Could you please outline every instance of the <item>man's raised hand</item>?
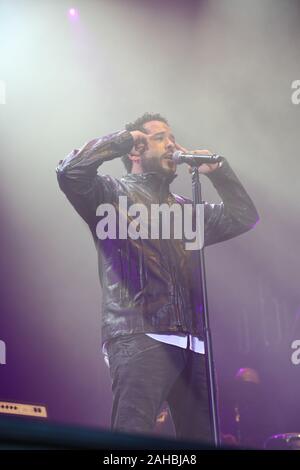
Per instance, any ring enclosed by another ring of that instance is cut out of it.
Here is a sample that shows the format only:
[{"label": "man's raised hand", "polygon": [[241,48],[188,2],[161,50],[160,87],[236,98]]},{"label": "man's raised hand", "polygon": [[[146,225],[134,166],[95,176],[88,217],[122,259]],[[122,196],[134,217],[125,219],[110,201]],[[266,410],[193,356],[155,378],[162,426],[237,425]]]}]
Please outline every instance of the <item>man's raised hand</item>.
[{"label": "man's raised hand", "polygon": [[145,152],[148,148],[148,140],[149,136],[143,132],[142,132],[138,130],[133,130],[135,131],[130,131],[130,133],[134,140],[134,144],[130,152],[130,154],[136,156],[140,156],[141,153]]}]

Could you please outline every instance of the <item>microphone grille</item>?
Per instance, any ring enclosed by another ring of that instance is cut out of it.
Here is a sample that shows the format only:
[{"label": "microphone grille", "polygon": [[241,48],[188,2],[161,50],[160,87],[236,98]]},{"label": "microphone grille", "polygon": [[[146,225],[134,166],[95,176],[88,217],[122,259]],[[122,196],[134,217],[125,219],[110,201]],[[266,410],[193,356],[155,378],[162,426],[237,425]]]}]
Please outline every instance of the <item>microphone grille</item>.
[{"label": "microphone grille", "polygon": [[181,160],[182,152],[178,150],[174,152],[172,158],[175,163],[181,163]]}]

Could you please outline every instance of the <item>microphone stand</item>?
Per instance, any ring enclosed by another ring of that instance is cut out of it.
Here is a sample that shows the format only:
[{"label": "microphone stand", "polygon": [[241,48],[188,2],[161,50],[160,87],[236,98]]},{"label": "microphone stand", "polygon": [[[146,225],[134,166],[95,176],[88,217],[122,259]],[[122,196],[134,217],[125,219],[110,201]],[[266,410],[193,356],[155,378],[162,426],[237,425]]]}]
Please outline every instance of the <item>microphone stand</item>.
[{"label": "microphone stand", "polygon": [[[217,403],[216,382],[214,370],[211,333],[209,324],[208,301],[207,296],[205,267],[204,250],[204,245],[201,249],[196,251],[196,255],[198,259],[197,266],[197,273],[198,277],[201,276],[201,281],[203,300],[204,326],[204,339],[206,359],[205,363],[206,367],[206,374],[208,382],[208,393],[210,409],[210,414],[211,428],[212,430],[214,443],[216,447],[220,447],[220,438],[218,417],[217,410]],[[192,166],[192,185],[193,205],[196,210],[196,204],[202,204],[201,184],[199,176],[198,167],[196,166]]]}]

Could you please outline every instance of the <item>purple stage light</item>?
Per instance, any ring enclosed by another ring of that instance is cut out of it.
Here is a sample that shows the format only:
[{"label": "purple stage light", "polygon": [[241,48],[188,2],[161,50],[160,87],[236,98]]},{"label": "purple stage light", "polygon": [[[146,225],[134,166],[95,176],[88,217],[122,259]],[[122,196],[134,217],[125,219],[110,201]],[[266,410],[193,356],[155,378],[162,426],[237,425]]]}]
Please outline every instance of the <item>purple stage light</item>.
[{"label": "purple stage light", "polygon": [[70,8],[68,14],[69,12],[69,17],[73,19],[74,19],[78,18],[79,14],[78,15],[78,10],[77,10],[74,8]]}]

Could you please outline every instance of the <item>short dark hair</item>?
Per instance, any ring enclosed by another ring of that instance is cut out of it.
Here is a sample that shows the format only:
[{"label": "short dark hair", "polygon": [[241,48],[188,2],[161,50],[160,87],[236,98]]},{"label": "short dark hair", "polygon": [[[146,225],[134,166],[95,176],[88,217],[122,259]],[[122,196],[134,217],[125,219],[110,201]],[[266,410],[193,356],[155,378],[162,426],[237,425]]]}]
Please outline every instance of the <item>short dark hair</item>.
[{"label": "short dark hair", "polygon": [[[139,130],[146,133],[146,129],[144,128],[144,124],[151,121],[159,121],[163,122],[168,125],[169,125],[167,119],[162,116],[158,113],[151,113],[147,112],[142,115],[142,116],[138,118],[133,122],[127,123],[124,128],[128,131]],[[128,173],[130,173],[132,169],[132,162],[129,157],[129,154],[127,154],[121,157],[122,161]]]}]

